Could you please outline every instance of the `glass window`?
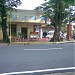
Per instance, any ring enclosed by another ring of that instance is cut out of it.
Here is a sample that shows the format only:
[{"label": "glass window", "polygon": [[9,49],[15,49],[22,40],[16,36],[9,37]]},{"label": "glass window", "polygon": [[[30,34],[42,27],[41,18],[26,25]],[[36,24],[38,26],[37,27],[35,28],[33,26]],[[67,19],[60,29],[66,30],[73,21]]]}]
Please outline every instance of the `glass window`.
[{"label": "glass window", "polygon": [[45,17],[40,17],[41,22],[42,21],[45,20]]},{"label": "glass window", "polygon": [[30,19],[32,20],[36,20],[36,16],[31,16]]},{"label": "glass window", "polygon": [[26,20],[26,16],[22,16],[22,20]]},{"label": "glass window", "polygon": [[14,20],[18,19],[17,18],[17,15],[13,15],[12,18]]}]

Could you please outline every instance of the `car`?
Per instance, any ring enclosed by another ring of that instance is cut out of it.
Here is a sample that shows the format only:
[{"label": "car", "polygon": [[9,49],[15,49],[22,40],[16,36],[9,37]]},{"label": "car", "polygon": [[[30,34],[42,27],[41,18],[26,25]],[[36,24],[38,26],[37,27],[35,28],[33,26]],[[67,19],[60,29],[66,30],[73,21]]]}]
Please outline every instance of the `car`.
[{"label": "car", "polygon": [[46,39],[47,38],[51,39],[52,38],[54,34],[54,30],[50,31],[47,33]]}]

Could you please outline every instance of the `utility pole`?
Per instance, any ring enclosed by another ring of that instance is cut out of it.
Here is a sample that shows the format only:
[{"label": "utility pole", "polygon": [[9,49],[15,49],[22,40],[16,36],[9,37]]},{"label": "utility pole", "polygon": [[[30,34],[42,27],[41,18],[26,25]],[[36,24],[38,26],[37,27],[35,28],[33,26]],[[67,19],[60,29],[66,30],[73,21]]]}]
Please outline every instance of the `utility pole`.
[{"label": "utility pole", "polygon": [[10,45],[12,41],[11,40],[12,36],[11,35],[11,9],[9,12],[9,31],[10,35],[9,33],[10,41]]}]

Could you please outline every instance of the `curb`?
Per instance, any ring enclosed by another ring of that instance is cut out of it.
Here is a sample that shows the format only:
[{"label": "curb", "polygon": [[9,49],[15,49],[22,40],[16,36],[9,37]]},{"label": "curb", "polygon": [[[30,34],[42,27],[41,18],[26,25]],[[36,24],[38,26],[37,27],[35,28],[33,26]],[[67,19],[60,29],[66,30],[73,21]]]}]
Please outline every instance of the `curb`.
[{"label": "curb", "polygon": [[75,43],[75,41],[65,41],[61,42],[14,42],[11,44],[25,44],[23,45],[28,44],[26,45],[33,44],[58,44],[71,43]]},{"label": "curb", "polygon": [[74,41],[69,41],[57,42],[12,42],[11,44],[7,43],[1,43],[0,45],[28,45],[32,44],[32,45],[36,44],[40,45],[41,44],[58,44],[71,43],[75,43],[75,39]]}]

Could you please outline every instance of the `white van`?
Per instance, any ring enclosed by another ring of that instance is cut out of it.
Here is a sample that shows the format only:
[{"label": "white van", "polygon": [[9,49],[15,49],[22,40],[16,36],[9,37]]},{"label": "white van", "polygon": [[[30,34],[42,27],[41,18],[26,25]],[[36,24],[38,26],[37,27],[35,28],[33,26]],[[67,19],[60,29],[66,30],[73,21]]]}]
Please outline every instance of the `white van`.
[{"label": "white van", "polygon": [[54,34],[54,30],[52,30],[48,32],[46,38],[52,39],[50,38],[52,38]]}]

